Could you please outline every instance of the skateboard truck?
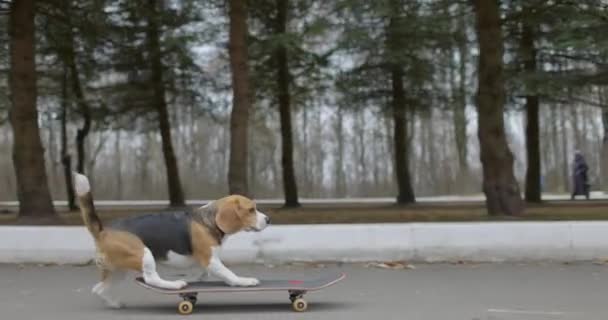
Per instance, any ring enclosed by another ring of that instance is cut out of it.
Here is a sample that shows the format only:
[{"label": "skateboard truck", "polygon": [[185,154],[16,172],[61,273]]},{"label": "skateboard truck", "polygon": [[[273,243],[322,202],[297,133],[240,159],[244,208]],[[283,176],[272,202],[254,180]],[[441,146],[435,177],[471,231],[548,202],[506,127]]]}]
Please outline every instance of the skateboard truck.
[{"label": "skateboard truck", "polygon": [[179,295],[184,301],[189,301],[193,303],[194,305],[197,301],[197,299],[198,293],[194,292],[190,292],[192,293],[183,293]]}]

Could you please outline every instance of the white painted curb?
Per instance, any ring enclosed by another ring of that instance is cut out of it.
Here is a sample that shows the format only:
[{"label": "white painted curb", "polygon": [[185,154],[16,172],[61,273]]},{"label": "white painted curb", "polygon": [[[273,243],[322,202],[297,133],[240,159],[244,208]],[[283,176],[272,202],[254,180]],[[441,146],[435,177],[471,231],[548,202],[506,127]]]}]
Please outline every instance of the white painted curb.
[{"label": "white painted curb", "polygon": [[[278,263],[300,261],[339,261],[348,262],[400,260],[434,262],[461,260],[483,262],[516,261],[585,261],[608,258],[608,222],[598,221],[579,222],[507,222],[451,223],[376,224],[334,225],[290,225],[272,226],[259,233],[243,233],[227,238],[222,251],[223,260],[232,263]],[[92,238],[83,227],[51,227],[5,226],[0,228],[0,263],[42,263],[75,264],[91,262],[95,253]]]}]

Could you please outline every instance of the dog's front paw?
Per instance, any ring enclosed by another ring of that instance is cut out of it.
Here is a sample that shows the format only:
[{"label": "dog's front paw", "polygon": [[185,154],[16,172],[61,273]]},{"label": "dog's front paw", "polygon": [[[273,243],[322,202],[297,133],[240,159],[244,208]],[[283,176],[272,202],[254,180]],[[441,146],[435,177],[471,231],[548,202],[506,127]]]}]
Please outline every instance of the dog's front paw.
[{"label": "dog's front paw", "polygon": [[238,286],[247,287],[255,286],[259,285],[260,281],[259,280],[255,278],[239,277],[238,281],[233,284],[234,286]]},{"label": "dog's front paw", "polygon": [[107,306],[114,309],[120,309],[126,306],[125,305],[125,304],[119,301],[113,300],[110,300],[106,301]]},{"label": "dog's front paw", "polygon": [[176,280],[174,281],[170,281],[169,284],[169,288],[167,289],[174,289],[176,290],[181,289],[187,286],[187,282],[183,280]]},{"label": "dog's front paw", "polygon": [[204,271],[200,276],[198,276],[197,280],[200,281],[204,281],[208,279],[209,278],[209,274],[208,271]]}]

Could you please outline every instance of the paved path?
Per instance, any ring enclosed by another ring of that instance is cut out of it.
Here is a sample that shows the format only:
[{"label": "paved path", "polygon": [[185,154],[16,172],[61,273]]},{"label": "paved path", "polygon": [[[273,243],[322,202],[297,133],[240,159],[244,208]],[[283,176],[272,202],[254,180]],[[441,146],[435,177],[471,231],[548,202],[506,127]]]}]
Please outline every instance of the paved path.
[{"label": "paved path", "polygon": [[[321,291],[308,294],[309,310],[303,314],[291,312],[286,294],[278,293],[209,294],[201,295],[193,319],[346,319],[471,320],[605,319],[608,308],[608,266],[585,264],[564,265],[560,264],[535,264],[525,265],[503,264],[483,264],[478,265],[417,265],[415,270],[387,270],[360,265],[328,266],[323,268],[345,271],[349,276],[341,283]],[[180,318],[176,313],[177,297],[157,294],[143,289],[128,281],[119,286],[115,293],[128,305],[125,309],[115,310],[106,309],[97,298],[90,293],[91,286],[96,282],[97,274],[94,267],[0,265],[0,319],[66,319],[163,319]],[[284,266],[275,268],[257,267],[234,267],[240,274],[274,278],[298,275],[314,275],[322,268],[307,266]],[[165,274],[170,271],[160,270]]]}]

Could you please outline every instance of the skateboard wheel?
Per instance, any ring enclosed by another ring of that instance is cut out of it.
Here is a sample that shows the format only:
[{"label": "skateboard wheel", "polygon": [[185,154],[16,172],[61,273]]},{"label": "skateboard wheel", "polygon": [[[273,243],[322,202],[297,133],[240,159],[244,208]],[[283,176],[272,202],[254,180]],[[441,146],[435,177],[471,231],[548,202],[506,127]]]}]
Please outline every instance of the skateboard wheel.
[{"label": "skateboard wheel", "polygon": [[305,311],[307,308],[307,303],[304,299],[300,298],[298,298],[293,301],[292,306],[294,310],[294,311],[301,312]]},{"label": "skateboard wheel", "polygon": [[179,303],[178,308],[178,312],[183,315],[187,315],[192,313],[193,309],[193,303],[189,301],[186,300]]}]

